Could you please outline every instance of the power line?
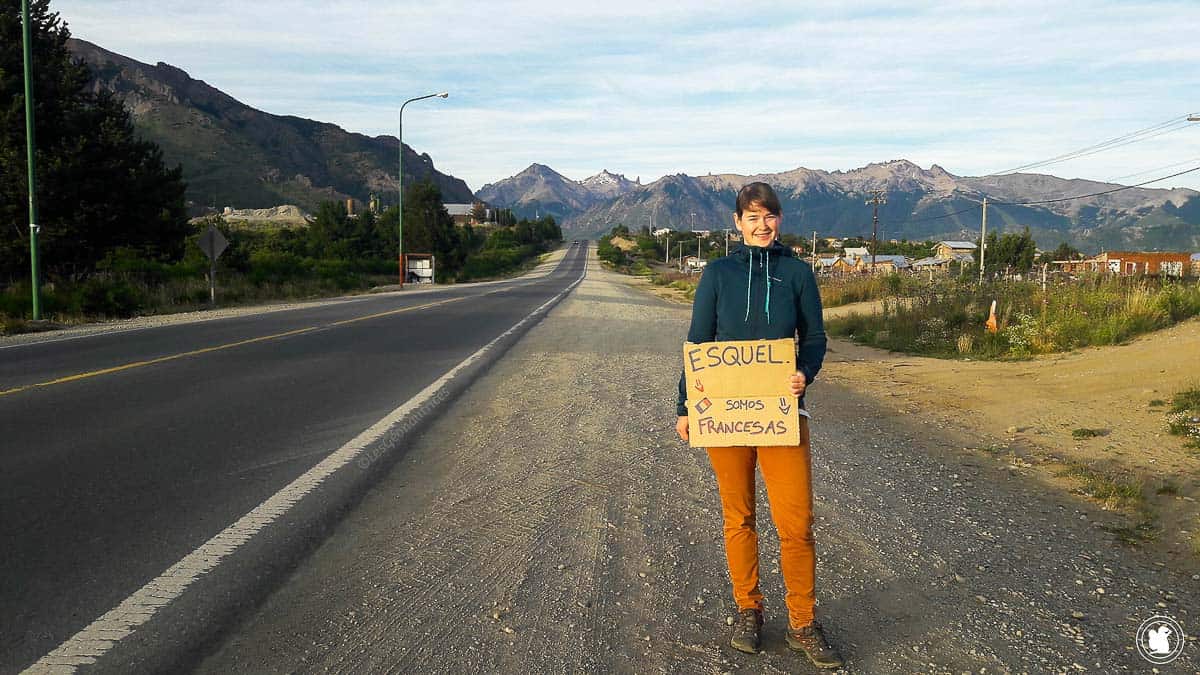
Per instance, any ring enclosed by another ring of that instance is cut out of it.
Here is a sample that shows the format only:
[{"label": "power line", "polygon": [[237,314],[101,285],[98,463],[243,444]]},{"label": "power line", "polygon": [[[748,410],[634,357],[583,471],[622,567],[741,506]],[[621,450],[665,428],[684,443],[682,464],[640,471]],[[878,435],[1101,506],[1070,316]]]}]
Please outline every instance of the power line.
[{"label": "power line", "polygon": [[1196,157],[1174,163],[1124,175],[1108,179],[1104,182],[1114,183],[1120,180],[1142,175],[1189,164],[1200,161],[1200,157]]},{"label": "power line", "polygon": [[1176,131],[1190,126],[1189,121],[1191,115],[1182,115],[1139,130],[1118,136],[1111,139],[1049,158],[1021,165],[1013,168],[995,172],[988,175],[997,175],[1011,173],[1040,167],[1094,154],[1133,143],[1138,142]]},{"label": "power line", "polygon": [[979,209],[979,203],[970,207],[937,216],[931,216],[901,221],[896,221],[891,224],[902,224],[922,222],[937,220],[951,217]]},{"label": "power line", "polygon": [[1144,141],[1193,126],[1185,121],[1175,126],[1163,129],[1157,132],[1129,139],[1122,142],[1110,144],[1103,147],[1086,152],[1080,152],[1064,159],[1040,164],[1039,167],[1061,162],[1089,156],[1117,148]]},{"label": "power line", "polygon": [[[1191,126],[1193,122],[1200,121],[1200,117],[1189,114],[1169,119],[1154,125],[1044,160],[1030,163],[987,175],[994,176],[1045,166],[1095,154],[1134,143],[1147,140]],[[991,202],[995,205],[1033,205],[1065,202],[1110,194],[1159,182],[1200,170],[1199,166],[1179,172],[1136,184],[1093,193],[1068,197],[1020,202]],[[977,210],[987,203],[988,199],[985,194],[983,203],[944,214],[893,222],[894,225],[925,222],[948,218]],[[1120,178],[1139,175],[1192,162],[1192,159],[1128,175]]]},{"label": "power line", "polygon": [[1200,170],[1200,165],[1192,168],[1166,176],[1136,184],[1093,193],[1068,197],[1020,202],[990,202],[996,205],[1032,205],[1061,202],[1087,198],[1104,195],[1140,187],[1159,182]]},{"label": "power line", "polygon": [[[1092,193],[1052,199],[1017,202],[989,201],[989,205],[1034,205],[1070,201],[1104,195],[1144,186],[1159,182],[1190,173],[1200,171],[1200,165],[1192,168],[1169,175],[1132,185],[1119,187],[1108,190]],[[893,225],[923,222],[942,219],[981,209],[982,203],[977,203],[973,206],[936,216],[931,216],[901,221],[893,221]]]}]

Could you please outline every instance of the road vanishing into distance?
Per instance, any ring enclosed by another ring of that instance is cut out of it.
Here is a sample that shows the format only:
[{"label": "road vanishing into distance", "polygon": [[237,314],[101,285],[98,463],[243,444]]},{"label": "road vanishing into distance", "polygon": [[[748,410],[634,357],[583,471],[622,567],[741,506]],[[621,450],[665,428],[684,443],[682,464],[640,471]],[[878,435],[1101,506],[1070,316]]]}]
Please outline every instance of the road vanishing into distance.
[{"label": "road vanishing into distance", "polygon": [[[347,298],[292,310],[0,346],[0,608],[0,672],[21,672],[56,650],[60,663],[91,664],[106,670],[174,668],[189,663],[193,649],[214,636],[194,635],[196,623],[219,625],[224,615],[254,604],[256,588],[286,571],[352,503],[371,473],[379,473],[423,415],[452,400],[452,396],[578,283],[586,269],[587,245],[570,244],[558,265],[514,280]],[[237,546],[201,547],[375,425],[379,432],[359,443],[348,461],[308,482],[288,503],[253,522],[256,534]],[[137,611],[112,611],[140,592]],[[184,580],[172,585],[161,580],[168,569]],[[472,366],[444,377],[467,359]]]}]

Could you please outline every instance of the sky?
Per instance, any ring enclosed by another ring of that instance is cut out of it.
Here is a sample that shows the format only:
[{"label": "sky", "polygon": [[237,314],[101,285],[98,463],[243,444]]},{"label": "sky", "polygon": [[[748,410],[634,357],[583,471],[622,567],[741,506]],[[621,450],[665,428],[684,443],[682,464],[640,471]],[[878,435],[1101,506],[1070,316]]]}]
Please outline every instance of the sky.
[{"label": "sky", "polygon": [[[671,173],[773,173],[801,167],[833,171],[904,157],[926,168],[935,163],[956,175],[987,175],[1056,156],[1200,111],[1200,2],[1009,1],[1003,2],[694,2],[610,0],[603,3],[544,2],[402,2],[237,0],[51,0],[75,36],[145,63],[168,62],[257,109],[325,121],[367,135],[396,135],[400,103],[415,96],[448,90],[449,98],[418,101],[404,108],[404,141],[474,189],[517,173],[536,161],[578,180],[605,169],[647,182]],[[1060,177],[1135,183],[1200,166],[1200,121],[1124,146],[1037,169]],[[1150,186],[1200,188],[1200,170]]]}]

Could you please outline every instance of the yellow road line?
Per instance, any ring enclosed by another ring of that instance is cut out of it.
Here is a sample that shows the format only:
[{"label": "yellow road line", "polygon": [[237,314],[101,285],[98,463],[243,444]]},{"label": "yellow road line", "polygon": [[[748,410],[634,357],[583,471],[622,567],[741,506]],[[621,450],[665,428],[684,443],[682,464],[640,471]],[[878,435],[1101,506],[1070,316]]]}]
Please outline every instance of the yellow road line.
[{"label": "yellow road line", "polygon": [[5,396],[36,388],[56,385],[110,374],[183,358],[306,333],[325,328],[340,326],[381,317],[428,308],[465,299],[472,296],[464,296],[408,307],[378,313],[317,326],[313,326],[284,332],[180,353],[67,376],[48,381],[31,384],[0,391],[0,396]]}]

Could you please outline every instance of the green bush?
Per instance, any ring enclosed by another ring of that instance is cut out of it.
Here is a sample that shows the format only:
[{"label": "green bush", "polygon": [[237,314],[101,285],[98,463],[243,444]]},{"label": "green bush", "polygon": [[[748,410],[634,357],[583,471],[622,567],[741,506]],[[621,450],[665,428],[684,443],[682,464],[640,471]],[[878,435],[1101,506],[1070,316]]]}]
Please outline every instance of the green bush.
[{"label": "green bush", "polygon": [[1170,433],[1186,437],[1185,445],[1190,448],[1200,449],[1200,386],[1193,386],[1174,395],[1170,411],[1165,415]]},{"label": "green bush", "polygon": [[312,273],[314,268],[313,260],[301,257],[289,252],[278,252],[266,250],[259,250],[250,254],[249,259],[250,278],[255,284],[270,283],[281,283],[288,280],[304,277]]},{"label": "green bush", "polygon": [[527,260],[534,257],[540,253],[539,248],[530,244],[506,248],[487,248],[468,257],[457,278],[462,281],[494,277],[506,274],[519,268]]},{"label": "green bush", "polygon": [[111,317],[129,317],[140,311],[145,305],[145,291],[129,280],[121,277],[109,278],[99,276],[88,279],[81,288],[82,301],[80,309],[83,314]]},{"label": "green bush", "polygon": [[607,235],[600,238],[598,242],[597,254],[600,259],[617,267],[623,267],[629,264],[629,258],[622,250],[611,243],[612,235]]}]

